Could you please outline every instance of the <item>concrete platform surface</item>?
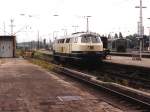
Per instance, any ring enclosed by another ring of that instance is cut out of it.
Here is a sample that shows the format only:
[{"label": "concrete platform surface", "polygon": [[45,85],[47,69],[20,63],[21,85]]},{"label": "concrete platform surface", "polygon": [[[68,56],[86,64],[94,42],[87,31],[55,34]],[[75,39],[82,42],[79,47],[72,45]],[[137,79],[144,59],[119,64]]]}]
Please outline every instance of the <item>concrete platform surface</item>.
[{"label": "concrete platform surface", "polygon": [[[135,55],[135,52],[137,56],[138,55],[140,54],[136,52],[138,51],[132,51],[130,52],[124,52],[126,53],[118,52],[110,52],[110,55],[115,56],[124,56],[133,57],[131,56]],[[150,52],[142,52],[142,57],[145,58],[150,58]]]},{"label": "concrete platform surface", "polygon": [[6,59],[4,60],[0,59],[0,108],[0,112],[124,112],[99,99],[88,91],[83,90],[77,86],[64,80],[53,74],[48,72],[45,70],[22,59]]},{"label": "concrete platform surface", "polygon": [[132,57],[128,57],[118,56],[111,56],[111,59],[110,57],[107,59],[103,61],[107,62],[118,63],[119,64],[130,65],[142,67],[150,68],[150,59],[148,58],[142,58],[141,62],[140,60],[133,60]]}]

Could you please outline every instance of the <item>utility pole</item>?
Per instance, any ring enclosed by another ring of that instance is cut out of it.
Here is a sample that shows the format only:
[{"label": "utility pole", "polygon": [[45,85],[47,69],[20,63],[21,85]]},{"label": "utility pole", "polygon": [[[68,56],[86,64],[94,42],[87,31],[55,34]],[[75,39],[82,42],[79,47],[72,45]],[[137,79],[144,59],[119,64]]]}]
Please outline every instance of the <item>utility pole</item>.
[{"label": "utility pole", "polygon": [[149,45],[148,49],[150,52],[150,27],[147,27],[149,31]]},{"label": "utility pole", "polygon": [[86,31],[89,32],[89,18],[93,16],[85,16],[87,22],[87,26],[86,29],[87,27]]},{"label": "utility pole", "polygon": [[5,22],[3,22],[4,30],[4,35],[6,35],[6,31]]},{"label": "utility pole", "polygon": [[139,29],[139,34],[140,48],[139,49],[140,59],[142,59],[142,45],[143,33],[144,33],[143,30],[144,32],[143,27],[143,16],[142,9],[147,7],[143,7],[142,4],[142,0],[140,0],[140,6],[136,6],[135,8],[140,8],[140,16]]},{"label": "utility pole", "polygon": [[[150,27],[146,27],[149,29],[149,52],[150,50]],[[150,18],[146,18],[149,19],[150,21]]]},{"label": "utility pole", "polygon": [[150,26],[149,28],[149,50],[150,48]]},{"label": "utility pole", "polygon": [[40,45],[39,34],[39,30],[37,33],[38,42],[37,40],[37,48],[39,51]]},{"label": "utility pole", "polygon": [[11,28],[11,35],[13,35],[13,27],[16,26],[12,23],[14,23],[14,20],[12,19],[10,20],[11,24],[10,26]]}]

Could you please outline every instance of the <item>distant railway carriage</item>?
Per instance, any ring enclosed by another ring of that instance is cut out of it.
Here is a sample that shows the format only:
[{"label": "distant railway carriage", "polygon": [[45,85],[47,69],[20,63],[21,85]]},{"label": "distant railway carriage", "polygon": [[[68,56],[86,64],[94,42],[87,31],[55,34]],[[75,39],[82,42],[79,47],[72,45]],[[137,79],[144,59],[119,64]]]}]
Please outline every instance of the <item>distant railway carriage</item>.
[{"label": "distant railway carriage", "polygon": [[57,59],[63,58],[66,59],[66,58],[77,59],[83,60],[85,59],[89,60],[102,59],[104,57],[104,53],[103,44],[100,37],[97,33],[88,32],[77,32],[79,33],[75,33],[70,36],[64,37],[66,38],[57,39],[54,41],[53,48],[54,58]]},{"label": "distant railway carriage", "polygon": [[112,49],[118,52],[126,52],[126,51],[131,49],[133,46],[131,40],[127,39],[117,39],[113,41],[112,44]]}]

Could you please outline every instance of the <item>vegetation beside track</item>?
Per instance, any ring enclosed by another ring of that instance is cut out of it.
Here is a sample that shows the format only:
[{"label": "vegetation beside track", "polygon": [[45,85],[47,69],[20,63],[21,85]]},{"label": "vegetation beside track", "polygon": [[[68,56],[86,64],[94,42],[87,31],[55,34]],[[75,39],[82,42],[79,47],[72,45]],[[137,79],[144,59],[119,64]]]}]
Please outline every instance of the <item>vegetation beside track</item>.
[{"label": "vegetation beside track", "polygon": [[43,53],[39,51],[34,51],[32,54],[31,58],[43,60],[48,62],[52,62],[53,61],[53,57],[50,55]]},{"label": "vegetation beside track", "polygon": [[25,51],[27,52],[19,50],[17,52],[17,57],[22,57],[29,61],[30,62],[34,64],[42,67],[43,68],[48,70],[49,71],[53,71],[56,66],[56,65],[49,62],[52,61],[52,57],[46,54],[42,53],[38,51]]},{"label": "vegetation beside track", "polygon": [[30,62],[39,66],[41,66],[41,67],[50,71],[53,71],[56,66],[56,65],[53,64],[45,61],[44,60],[34,59],[28,59],[29,61]]},{"label": "vegetation beside track", "polygon": [[[141,79],[145,80],[149,80],[149,78],[148,71],[144,73],[143,70],[135,69],[134,71],[134,68],[128,68],[124,66],[104,63],[101,62],[94,65],[92,65],[88,63],[87,64],[83,63],[69,62],[71,63],[63,63],[62,66],[67,67],[71,69],[72,69],[86,73],[98,77],[96,78],[105,82],[112,82],[120,84],[126,86],[132,87],[137,89],[144,90],[141,88],[145,88],[146,86],[146,85],[141,83],[137,80],[135,81],[131,79],[133,78]],[[54,65],[52,56],[47,54],[41,53],[43,52],[35,51],[32,56],[29,58],[27,59],[31,62],[44,68],[51,71],[54,71],[54,68],[59,65],[57,64],[55,64]],[[125,77],[128,76],[129,76],[129,79]]]}]

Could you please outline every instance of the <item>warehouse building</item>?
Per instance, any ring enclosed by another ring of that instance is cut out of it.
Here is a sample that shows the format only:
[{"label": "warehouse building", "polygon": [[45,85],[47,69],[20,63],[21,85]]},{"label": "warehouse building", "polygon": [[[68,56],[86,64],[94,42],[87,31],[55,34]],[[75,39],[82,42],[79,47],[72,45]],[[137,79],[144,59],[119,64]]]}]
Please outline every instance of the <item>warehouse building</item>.
[{"label": "warehouse building", "polygon": [[16,37],[14,36],[0,36],[0,58],[10,58],[15,57],[16,51]]}]

